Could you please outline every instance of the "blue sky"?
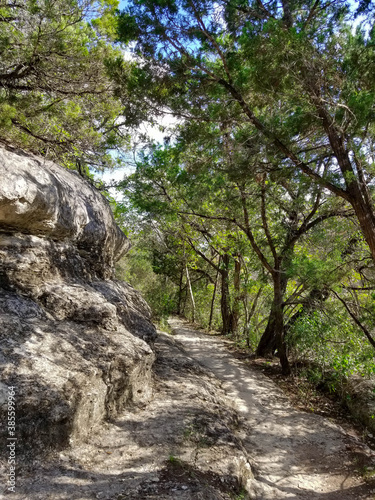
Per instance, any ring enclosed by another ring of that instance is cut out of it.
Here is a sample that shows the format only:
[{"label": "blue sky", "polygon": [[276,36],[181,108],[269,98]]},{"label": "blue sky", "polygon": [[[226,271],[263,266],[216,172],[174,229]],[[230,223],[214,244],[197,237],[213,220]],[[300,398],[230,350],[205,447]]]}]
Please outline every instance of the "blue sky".
[{"label": "blue sky", "polygon": [[[144,122],[140,128],[140,133],[146,133],[150,138],[156,142],[163,143],[163,137],[169,133],[167,132],[161,132],[157,126],[152,127]],[[122,179],[124,175],[132,172],[133,168],[124,166],[123,168],[113,171],[109,171],[97,176],[108,182],[115,180],[117,181]],[[177,122],[172,117],[168,115],[161,120],[160,119],[160,124],[167,127],[172,125]],[[125,8],[128,3],[128,0],[119,0],[119,9],[122,10]],[[353,29],[356,27],[363,18],[359,17],[354,24]],[[356,2],[352,0],[350,5],[355,6]]]}]

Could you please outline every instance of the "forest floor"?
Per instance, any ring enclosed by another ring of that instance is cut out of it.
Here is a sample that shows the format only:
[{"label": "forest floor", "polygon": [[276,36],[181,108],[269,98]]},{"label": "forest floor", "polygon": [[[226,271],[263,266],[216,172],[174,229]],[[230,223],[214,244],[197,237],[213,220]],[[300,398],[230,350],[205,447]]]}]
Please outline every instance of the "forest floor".
[{"label": "forest floor", "polygon": [[221,338],[199,332],[180,319],[171,319],[172,336],[161,332],[157,341],[153,400],[143,408],[130,409],[114,421],[106,422],[87,442],[47,457],[36,457],[32,463],[19,464],[16,493],[10,496],[17,500],[84,500],[92,499],[115,500],[239,500],[249,498],[256,500],[308,499],[329,500],[375,500],[375,483],[370,476],[375,469],[375,456],[362,440],[354,428],[343,426],[323,416],[302,411],[292,405],[289,397],[268,377],[258,369],[249,367],[239,354],[229,351],[233,344]]}]

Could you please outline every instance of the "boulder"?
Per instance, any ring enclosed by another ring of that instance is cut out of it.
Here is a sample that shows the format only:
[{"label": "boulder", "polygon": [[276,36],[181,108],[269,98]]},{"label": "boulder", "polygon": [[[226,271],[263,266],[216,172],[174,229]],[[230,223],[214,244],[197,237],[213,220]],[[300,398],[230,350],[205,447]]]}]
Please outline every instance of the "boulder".
[{"label": "boulder", "polygon": [[[114,263],[129,249],[129,241],[115,223],[107,200],[89,183],[75,172],[11,147],[0,146],[0,372],[0,420],[5,423],[7,419],[9,386],[15,387],[17,446],[24,451],[30,450],[59,448],[86,438],[104,419],[113,418],[126,407],[146,403],[151,395],[151,370],[154,359],[153,345],[156,335],[148,305],[134,288],[123,282],[114,280]],[[3,426],[0,431],[6,439],[8,430]]]}]

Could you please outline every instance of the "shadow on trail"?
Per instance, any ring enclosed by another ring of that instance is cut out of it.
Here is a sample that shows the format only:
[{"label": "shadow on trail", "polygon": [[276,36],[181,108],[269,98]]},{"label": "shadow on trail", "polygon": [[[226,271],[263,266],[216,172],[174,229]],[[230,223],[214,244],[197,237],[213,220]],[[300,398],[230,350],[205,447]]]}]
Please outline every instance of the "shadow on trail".
[{"label": "shadow on trail", "polygon": [[[345,457],[341,456],[343,436],[340,430],[320,417],[296,411],[290,405],[286,397],[264,376],[250,370],[230,355],[218,341],[184,328],[176,337],[161,336],[156,344],[157,360],[155,364],[156,382],[162,396],[157,405],[128,411],[111,423],[111,440],[95,443],[94,464],[88,465],[79,460],[62,463],[58,460],[40,469],[40,464],[25,466],[19,472],[20,480],[17,491],[21,498],[31,500],[69,499],[136,500],[219,500],[240,497],[242,477],[230,471],[223,475],[212,463],[204,470],[196,463],[179,457],[180,450],[190,448],[209,458],[212,449],[218,456],[225,454],[233,458],[241,445],[256,459],[253,500],[354,500],[374,498],[367,484],[352,484],[353,471],[345,466]],[[215,399],[215,388],[224,386],[240,412],[240,421],[236,421],[234,408],[223,407]],[[334,481],[329,492],[319,491],[319,485],[323,485],[329,474]],[[133,457],[128,441],[143,452]],[[236,436],[236,428],[241,435],[241,442]],[[205,407],[201,402],[206,400],[210,402]]]},{"label": "shadow on trail", "polygon": [[320,499],[334,500],[357,499],[375,499],[370,486],[360,479],[346,451],[346,434],[342,429],[320,416],[299,411],[293,408],[284,394],[273,382],[260,373],[250,369],[228,351],[221,339],[193,330],[178,320],[172,320],[170,324],[177,340],[183,347],[185,353],[200,363],[203,369],[209,369],[220,380],[229,397],[233,398],[235,406],[244,421],[247,433],[242,439],[245,447],[254,459],[258,471],[255,475],[256,480],[265,487],[279,492],[279,496],[260,495],[259,500],[271,498]]}]

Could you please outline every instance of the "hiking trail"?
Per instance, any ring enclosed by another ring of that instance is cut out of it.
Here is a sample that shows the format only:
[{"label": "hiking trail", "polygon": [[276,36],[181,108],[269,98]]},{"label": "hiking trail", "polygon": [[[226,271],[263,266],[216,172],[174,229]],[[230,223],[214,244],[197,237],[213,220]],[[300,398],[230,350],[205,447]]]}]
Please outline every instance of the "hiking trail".
[{"label": "hiking trail", "polygon": [[17,500],[86,500],[91,499],[114,500],[236,500],[250,498],[256,500],[310,499],[325,500],[369,500],[375,498],[374,486],[366,482],[358,472],[353,453],[367,460],[366,464],[374,464],[374,455],[357,437],[323,417],[294,409],[282,391],[266,376],[249,368],[229,352],[225,340],[196,331],[187,323],[179,319],[170,319],[173,336],[160,332],[155,347],[157,357],[154,368],[154,397],[147,405],[131,408],[114,420],[106,422],[86,441],[47,458],[39,457],[32,463],[24,464],[20,467],[16,493],[11,496]]}]

